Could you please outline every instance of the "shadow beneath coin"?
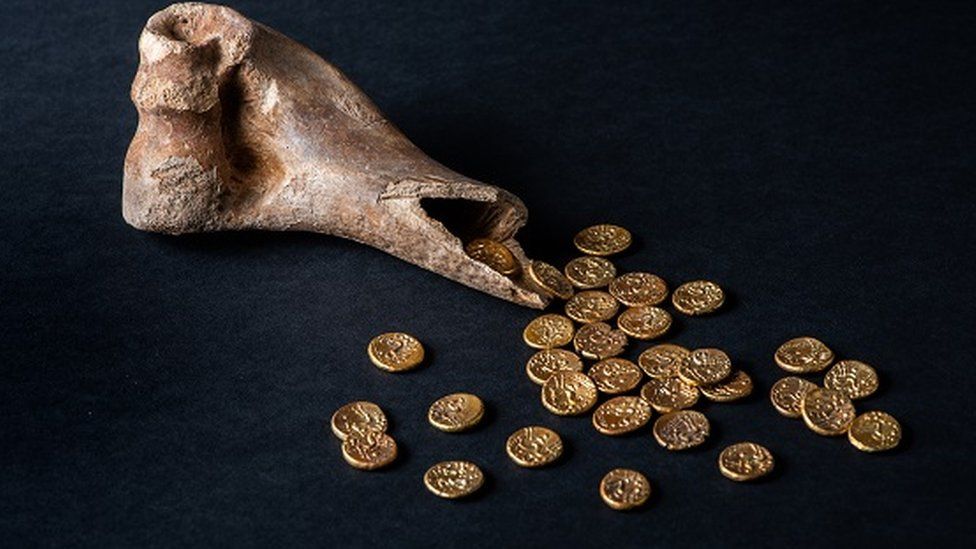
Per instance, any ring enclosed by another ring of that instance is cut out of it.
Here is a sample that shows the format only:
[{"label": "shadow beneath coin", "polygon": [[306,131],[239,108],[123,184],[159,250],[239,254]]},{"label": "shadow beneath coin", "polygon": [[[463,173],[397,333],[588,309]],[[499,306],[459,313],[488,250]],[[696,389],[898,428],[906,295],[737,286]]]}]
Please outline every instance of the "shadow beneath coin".
[{"label": "shadow beneath coin", "polygon": [[730,312],[734,312],[741,305],[740,300],[735,292],[732,292],[723,286],[721,287],[725,297],[723,304],[716,311],[703,316],[710,316]]},{"label": "shadow beneath coin", "polygon": [[773,452],[774,464],[773,470],[768,474],[755,480],[744,482],[739,482],[736,484],[748,484],[759,485],[774,482],[784,476],[787,472],[790,465],[788,459],[772,451],[772,449],[769,451]]},{"label": "shadow beneath coin", "polygon": [[395,460],[388,466],[379,470],[381,472],[388,472],[392,473],[400,470],[410,463],[411,457],[411,453],[408,447],[401,444],[399,440],[397,442],[397,455]]}]

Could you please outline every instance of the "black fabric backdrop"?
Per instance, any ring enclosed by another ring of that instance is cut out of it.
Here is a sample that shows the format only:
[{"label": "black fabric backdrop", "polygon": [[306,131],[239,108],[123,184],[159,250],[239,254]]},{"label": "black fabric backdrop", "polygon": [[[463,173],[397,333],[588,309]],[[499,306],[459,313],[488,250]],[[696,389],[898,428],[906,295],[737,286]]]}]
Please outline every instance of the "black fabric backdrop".
[{"label": "black fabric backdrop", "polygon": [[[617,263],[624,270],[650,269],[674,284],[697,277],[713,278],[730,291],[729,307],[712,319],[679,319],[669,340],[688,346],[722,346],[759,384],[744,404],[703,406],[716,430],[706,448],[678,455],[658,448],[648,432],[617,440],[596,434],[587,419],[558,418],[544,411],[522,368],[530,354],[519,334],[534,312],[473,291],[363,246],[321,235],[261,233],[166,237],[134,231],[119,216],[122,161],[137,120],[127,92],[138,61],[136,42],[145,19],[165,5],[153,2],[7,2],[0,7],[0,346],[2,433],[0,444],[0,537],[4,545],[165,546],[179,545],[478,546],[961,545],[972,541],[974,341],[974,11],[971,3],[849,2],[744,3],[738,2],[240,2],[234,7],[307,45],[345,70],[424,151],[461,173],[508,188],[522,197],[532,213],[521,239],[531,255],[561,264],[573,256],[570,237],[584,225],[611,220],[633,229],[639,244]],[[781,374],[770,359],[778,343],[802,333],[820,336],[843,357],[863,359],[879,368],[883,389],[859,407],[886,410],[902,420],[906,433],[900,451],[872,456],[776,415],[765,397]],[[403,455],[389,471],[366,473],[346,467],[326,423],[333,409],[352,399],[372,399],[387,410]],[[569,443],[565,460],[548,470],[524,470],[507,461],[502,445],[511,431],[534,422],[554,427]],[[420,479],[428,465],[452,457],[480,463],[491,479],[480,498],[455,504],[428,495]],[[363,349],[372,335],[394,328],[422,338],[433,360],[410,375],[389,375],[370,366]],[[779,460],[775,477],[757,485],[738,485],[720,477],[714,462],[722,446],[745,438],[763,442]],[[424,418],[433,399],[458,389],[476,392],[489,404],[487,422],[474,433],[452,436],[433,431]],[[654,481],[655,497],[643,512],[622,515],[606,508],[597,496],[598,479],[613,466],[638,467]]]}]

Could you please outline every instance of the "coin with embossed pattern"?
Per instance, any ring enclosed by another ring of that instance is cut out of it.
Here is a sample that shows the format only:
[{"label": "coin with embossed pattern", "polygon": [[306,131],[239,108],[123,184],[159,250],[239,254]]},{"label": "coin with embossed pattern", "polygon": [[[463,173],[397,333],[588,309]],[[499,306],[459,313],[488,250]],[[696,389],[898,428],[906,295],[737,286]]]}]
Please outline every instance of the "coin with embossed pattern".
[{"label": "coin with embossed pattern", "polygon": [[835,436],[844,434],[855,419],[856,413],[855,408],[848,397],[842,392],[830,389],[818,388],[808,392],[801,402],[801,414],[805,424],[813,431],[819,434],[827,436]]},{"label": "coin with embossed pattern", "polygon": [[752,442],[741,442],[726,447],[720,454],[718,460],[718,466],[721,473],[725,477],[738,482],[755,480],[770,473],[774,467],[775,461],[770,451],[763,446]]},{"label": "coin with embossed pattern", "polygon": [[355,401],[347,404],[339,408],[332,416],[330,422],[331,430],[340,440],[344,440],[349,434],[373,431],[385,432],[388,424],[387,418],[378,405],[365,401]]},{"label": "coin with embossed pattern", "polygon": [[690,350],[682,346],[671,344],[660,344],[649,348],[642,352],[638,358],[638,365],[650,378],[660,379],[677,376],[677,366],[690,354]]},{"label": "coin with embossed pattern", "polygon": [[472,462],[459,460],[439,462],[428,469],[423,478],[425,487],[432,493],[442,498],[453,499],[464,497],[472,494],[482,487],[484,480],[484,475],[480,468]]},{"label": "coin with embossed pattern", "polygon": [[699,387],[700,392],[709,400],[716,402],[729,402],[744,398],[750,395],[753,389],[753,383],[751,377],[741,370],[737,370],[724,380],[711,385],[704,385]]},{"label": "coin with embossed pattern", "polygon": [[592,416],[592,424],[598,432],[611,436],[624,434],[639,429],[648,423],[653,413],[650,405],[639,397],[633,396],[618,396],[609,399],[596,408]]},{"label": "coin with embossed pattern", "polygon": [[606,256],[619,253],[627,249],[632,242],[632,234],[626,229],[617,225],[607,224],[599,224],[584,229],[574,236],[574,245],[584,253],[596,256]]},{"label": "coin with embossed pattern", "polygon": [[576,287],[582,289],[592,289],[606,286],[612,281],[616,274],[616,269],[612,262],[602,257],[584,256],[569,261],[565,267],[564,272],[568,280]]},{"label": "coin with embossed pattern", "polygon": [[722,306],[725,300],[724,290],[713,282],[702,280],[697,280],[682,284],[676,288],[672,294],[672,303],[677,310],[685,314],[693,316],[707,314],[715,311]]},{"label": "coin with embossed pattern", "polygon": [[858,449],[867,452],[876,452],[888,450],[896,447],[900,443],[902,430],[898,421],[887,413],[879,411],[870,411],[857,416],[851,425],[848,434],[849,441]]},{"label": "coin with embossed pattern", "polygon": [[391,372],[401,372],[415,368],[423,362],[424,356],[424,349],[419,340],[412,336],[401,332],[391,332],[382,334],[372,339],[367,348],[367,352],[370,359],[378,368]]},{"label": "coin with embossed pattern", "polygon": [[561,299],[568,299],[573,296],[574,289],[571,283],[556,267],[544,262],[534,260],[529,263],[528,273],[531,280],[548,293]]},{"label": "coin with embossed pattern", "polygon": [[484,413],[484,406],[482,400],[475,395],[467,393],[453,393],[436,400],[428,409],[428,420],[430,424],[441,431],[450,432],[459,432],[472,428],[480,422]]},{"label": "coin with embossed pattern", "polygon": [[618,394],[627,392],[638,386],[643,376],[642,371],[631,361],[620,358],[608,358],[598,362],[591,367],[587,374],[594,382],[599,391],[608,394]]},{"label": "coin with embossed pattern", "polygon": [[666,449],[674,451],[687,449],[703,444],[709,435],[710,427],[709,422],[705,415],[693,410],[680,410],[665,414],[656,420],[653,427],[653,433],[657,442]]},{"label": "coin with embossed pattern", "polygon": [[555,373],[542,385],[541,398],[544,407],[554,414],[561,415],[577,415],[585,412],[590,409],[596,404],[598,395],[596,385],[585,373],[564,370]]},{"label": "coin with embossed pattern", "polygon": [[828,370],[823,381],[824,387],[841,391],[853,400],[869,396],[877,390],[879,383],[878,376],[874,368],[863,362],[855,360],[844,360],[838,362]]},{"label": "coin with embossed pattern", "polygon": [[799,418],[801,415],[801,404],[807,393],[817,388],[816,384],[795,376],[788,376],[781,379],[774,383],[770,391],[770,400],[777,412],[786,417],[793,418]]},{"label": "coin with embossed pattern", "polygon": [[648,305],[631,307],[622,312],[616,321],[618,326],[626,335],[642,340],[649,340],[665,335],[672,323],[672,317],[666,310],[653,306]]},{"label": "coin with embossed pattern", "polygon": [[584,365],[580,357],[571,351],[563,349],[545,349],[537,352],[529,359],[526,365],[526,372],[528,376],[535,384],[542,385],[556,372],[562,370],[583,371]]},{"label": "coin with embossed pattern", "polygon": [[509,276],[516,274],[520,269],[519,263],[509,249],[501,243],[491,239],[484,238],[480,238],[468,242],[465,246],[465,251],[471,258],[483,263],[492,269],[504,275]]},{"label": "coin with embossed pattern", "polygon": [[652,489],[649,480],[641,473],[632,469],[616,468],[607,473],[601,480],[599,489],[601,497],[608,506],[615,510],[628,510],[644,505],[650,497]]},{"label": "coin with embossed pattern", "polygon": [[822,342],[812,337],[799,337],[790,340],[779,347],[774,354],[774,360],[778,366],[791,373],[807,373],[818,372],[830,365],[834,358],[834,353]]},{"label": "coin with embossed pattern", "polygon": [[365,431],[360,433],[351,433],[343,440],[341,448],[343,457],[347,463],[356,468],[364,470],[371,470],[383,467],[391,463],[397,457],[397,445],[393,438],[381,431]]},{"label": "coin with embossed pattern", "polygon": [[622,275],[614,279],[609,286],[609,292],[624,305],[631,307],[646,305],[658,305],[666,299],[668,292],[668,287],[664,280],[654,274],[643,272],[630,272]]},{"label": "coin with embossed pattern", "polygon": [[682,362],[678,367],[677,374],[685,382],[695,386],[709,385],[717,383],[727,378],[731,373],[731,361],[727,354],[718,349],[712,348],[694,349]]},{"label": "coin with embossed pattern", "polygon": [[604,321],[613,318],[617,312],[619,304],[609,293],[596,290],[586,290],[575,294],[565,303],[565,310],[566,316],[580,323],[587,323]]},{"label": "coin with embossed pattern", "polygon": [[692,407],[696,404],[699,398],[699,392],[697,388],[676,377],[660,379],[652,379],[641,388],[640,397],[648,402],[655,410],[661,413],[666,413]]},{"label": "coin with embossed pattern", "polygon": [[620,330],[613,329],[610,325],[602,322],[581,325],[573,340],[575,349],[586,358],[600,360],[622,354],[627,344],[627,336]]},{"label": "coin with embossed pattern", "polygon": [[531,347],[539,349],[546,349],[564,346],[573,340],[574,326],[570,319],[558,314],[545,314],[532,320],[523,331],[523,340]]},{"label": "coin with embossed pattern", "polygon": [[560,457],[563,451],[563,443],[560,436],[552,430],[541,426],[527,426],[516,431],[506,440],[506,451],[509,457],[518,465],[529,468],[541,467],[551,463]]}]

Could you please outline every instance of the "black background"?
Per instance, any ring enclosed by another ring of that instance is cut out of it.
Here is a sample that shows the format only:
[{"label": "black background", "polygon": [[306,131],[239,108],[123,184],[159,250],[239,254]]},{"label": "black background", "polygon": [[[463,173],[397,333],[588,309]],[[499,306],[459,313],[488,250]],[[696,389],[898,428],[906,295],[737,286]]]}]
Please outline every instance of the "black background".
[{"label": "black background", "polygon": [[[620,440],[597,435],[586,419],[559,418],[544,411],[522,368],[530,354],[519,334],[535,312],[491,298],[363,246],[321,235],[256,233],[166,237],[134,231],[120,219],[121,164],[137,120],[127,92],[138,61],[136,42],[144,21],[164,4],[152,2],[7,2],[0,7],[0,347],[2,431],[0,442],[0,533],[5,545],[427,545],[742,545],[962,544],[972,540],[974,341],[974,11],[969,3],[849,2],[744,3],[734,2],[239,2],[235,8],[305,44],[343,69],[425,152],[466,175],[506,187],[523,198],[532,216],[520,238],[530,254],[560,265],[573,256],[571,236],[587,224],[610,221],[632,228],[639,242],[617,265],[659,273],[673,285],[700,276],[718,281],[732,294],[728,308],[710,319],[679,318],[671,340],[687,346],[722,346],[757,382],[756,394],[743,404],[703,406],[716,431],[706,448],[682,454],[664,452],[646,432]],[[887,455],[863,455],[843,440],[820,437],[775,413],[765,398],[780,372],[770,359],[779,342],[804,333],[821,337],[842,357],[863,359],[879,369],[883,388],[858,408],[887,410],[904,422],[902,448]],[[325,423],[335,407],[354,399],[374,400],[387,411],[403,455],[390,470],[366,474],[346,466]],[[484,495],[467,502],[445,502],[426,493],[420,478],[429,464],[448,458],[474,459],[491,477]],[[516,468],[502,450],[508,433],[533,422],[562,432],[570,451],[559,465],[542,471]],[[373,335],[393,328],[418,335],[433,355],[426,367],[406,375],[390,375],[370,366],[363,349]],[[490,405],[486,424],[473,433],[453,436],[434,431],[425,421],[426,407],[437,397],[456,390],[475,391]],[[720,476],[714,462],[723,445],[745,439],[761,441],[778,457],[776,476],[755,486],[732,483]],[[599,478],[614,465],[639,468],[651,478],[657,493],[644,511],[624,515],[607,509],[596,494]]]}]

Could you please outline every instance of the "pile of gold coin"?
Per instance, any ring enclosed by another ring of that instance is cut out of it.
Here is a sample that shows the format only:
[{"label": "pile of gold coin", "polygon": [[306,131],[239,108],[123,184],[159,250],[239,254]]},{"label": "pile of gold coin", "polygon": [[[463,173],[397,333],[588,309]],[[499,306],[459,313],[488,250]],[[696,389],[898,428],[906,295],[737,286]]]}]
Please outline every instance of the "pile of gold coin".
[{"label": "pile of gold coin", "polygon": [[[852,401],[868,397],[878,390],[879,379],[874,367],[857,360],[842,360],[834,363],[835,356],[832,350],[820,340],[806,336],[792,339],[781,345],[774,354],[774,361],[782,369],[794,375],[781,378],[771,387],[770,400],[777,412],[788,418],[802,418],[807,427],[815,433],[826,436],[846,435],[853,447],[866,452],[878,452],[893,449],[899,444],[902,430],[898,420],[883,411],[869,411],[858,415]],[[821,386],[798,376],[819,373],[826,370]]]},{"label": "pile of gold coin", "polygon": [[342,456],[348,464],[355,468],[365,470],[374,470],[387,466],[397,458],[397,445],[395,440],[386,433],[388,421],[382,409],[374,403],[365,401],[355,401],[340,407],[333,415],[330,422],[331,430],[341,441]]}]

